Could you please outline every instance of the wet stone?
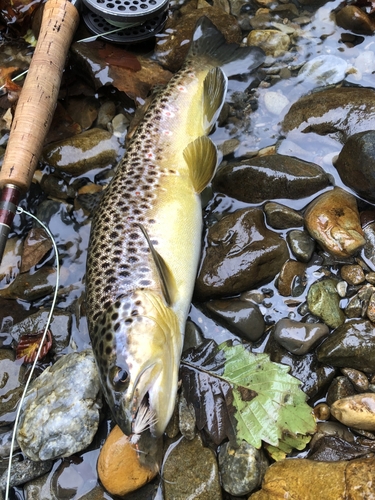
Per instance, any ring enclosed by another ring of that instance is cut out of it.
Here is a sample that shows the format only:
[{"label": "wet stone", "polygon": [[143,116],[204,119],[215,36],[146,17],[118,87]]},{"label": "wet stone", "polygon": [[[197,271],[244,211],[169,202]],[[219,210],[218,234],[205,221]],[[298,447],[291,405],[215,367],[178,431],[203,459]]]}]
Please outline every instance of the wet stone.
[{"label": "wet stone", "polygon": [[99,410],[101,406],[101,397],[98,372],[91,349],[76,353],[72,353],[61,357],[52,367],[48,367],[31,385],[23,404],[17,434],[17,439],[23,452],[27,456],[33,460],[44,460],[70,456],[86,448],[91,442],[97,430],[99,421]]},{"label": "wet stone", "polygon": [[273,202],[269,202],[265,204],[264,209],[266,216],[267,223],[274,229],[285,229],[302,226],[304,222],[303,216],[291,208],[281,204]]},{"label": "wet stone", "polygon": [[333,279],[322,279],[324,280],[312,284],[309,289],[307,297],[307,302],[309,310],[315,315],[322,319],[324,323],[325,323],[332,328],[336,328],[344,322],[346,318],[344,313],[340,308],[340,298],[337,292],[337,281]]},{"label": "wet stone", "polygon": [[330,410],[329,406],[325,403],[320,403],[316,406],[315,406],[313,410],[315,418],[318,420],[325,421],[323,420],[328,420],[330,416]]},{"label": "wet stone", "polygon": [[93,128],[70,138],[53,144],[44,149],[43,154],[43,162],[59,171],[75,175],[79,175],[87,172],[93,169],[97,169],[116,165],[119,148],[119,144],[117,138],[107,131],[99,128]]},{"label": "wet stone", "polygon": [[370,300],[375,290],[372,285],[367,284],[360,289],[357,294],[352,297],[349,302],[345,308],[345,313],[348,318],[352,318],[365,317],[369,306]]},{"label": "wet stone", "polygon": [[361,266],[357,265],[343,265],[340,270],[341,276],[348,284],[352,285],[356,285],[360,284],[365,281],[365,275],[363,270]]},{"label": "wet stone", "polygon": [[333,436],[325,436],[320,439],[312,449],[308,456],[310,460],[329,462],[336,462],[342,460],[351,460],[362,457],[368,456],[370,451],[369,448],[355,443],[349,443],[341,438]]},{"label": "wet stone", "polygon": [[193,321],[187,320],[185,327],[185,333],[184,338],[183,351],[193,348],[197,347],[203,343],[204,339],[202,332],[199,328]]},{"label": "wet stone", "polygon": [[97,118],[96,123],[97,126],[106,130],[108,130],[108,126],[112,121],[116,114],[116,106],[114,102],[112,101],[106,101],[101,105],[99,109]]},{"label": "wet stone", "polygon": [[22,360],[15,360],[15,355],[13,351],[8,349],[0,349],[0,427],[14,422],[15,415],[17,406],[23,390],[25,369],[22,364]]},{"label": "wet stone", "polygon": [[246,203],[259,203],[274,198],[299,199],[309,196],[330,185],[329,178],[322,168],[315,164],[284,155],[274,154],[228,164],[219,170],[213,181],[213,191],[221,192]]},{"label": "wet stone", "polygon": [[260,491],[252,495],[251,500],[267,500],[279,498],[288,498],[310,500],[322,499],[327,500],[343,500],[347,499],[358,500],[369,498],[373,495],[373,486],[375,478],[374,468],[375,464],[375,458],[361,458],[353,461],[323,462],[304,459],[288,459],[277,462],[268,468]]},{"label": "wet stone", "polygon": [[373,203],[375,200],[375,180],[373,174],[375,167],[375,130],[368,130],[350,136],[345,143],[335,163],[335,166],[343,182],[361,197]]},{"label": "wet stone", "polygon": [[303,96],[295,103],[291,107],[284,119],[282,127],[285,133],[294,130],[303,133],[311,132],[321,135],[330,135],[338,139],[343,143],[352,135],[359,132],[371,130],[375,130],[375,90],[370,88],[356,87],[339,87],[331,89],[325,89],[318,93],[313,93]]},{"label": "wet stone", "polygon": [[227,327],[231,331],[240,337],[251,342],[255,342],[260,339],[264,332],[265,328],[265,324],[262,313],[257,305],[240,298],[235,298],[228,300],[213,300],[205,304],[205,306],[211,314],[215,320]]},{"label": "wet stone", "polygon": [[[25,459],[25,460],[18,462],[13,463],[11,469],[10,487],[21,485],[38,477],[43,475],[51,470],[53,464],[52,460],[39,461],[37,462],[31,460]],[[0,478],[0,490],[4,490],[6,486],[7,478],[7,471],[5,471]]]},{"label": "wet stone", "polygon": [[292,260],[287,260],[284,264],[280,272],[279,276],[277,280],[277,288],[281,296],[295,296],[293,293],[296,280],[298,278],[299,282],[302,283],[305,277],[306,265],[303,263]]},{"label": "wet stone", "polygon": [[239,210],[224,217],[207,231],[207,246],[204,251],[203,260],[196,283],[195,293],[201,300],[237,294],[250,289],[275,277],[288,257],[288,250],[285,242],[278,234],[266,228],[262,210],[255,208]]},{"label": "wet stone", "polygon": [[69,187],[67,182],[63,179],[58,176],[53,174],[44,175],[41,180],[41,187],[43,191],[51,197],[59,199],[66,200],[70,197],[74,197],[74,193]]},{"label": "wet stone", "polygon": [[346,376],[339,376],[334,378],[329,387],[327,394],[326,400],[328,405],[332,405],[336,400],[344,398],[348,396],[354,395],[356,392],[353,385],[350,381]]},{"label": "wet stone", "polygon": [[336,188],[321,195],[308,205],[305,214],[305,222],[307,230],[314,239],[318,241],[321,246],[331,254],[338,257],[349,257],[355,253],[364,246],[365,241],[360,223],[356,200],[354,196],[340,188]]},{"label": "wet stone", "polygon": [[303,82],[308,81],[313,83],[317,86],[325,86],[341,82],[345,78],[348,65],[344,59],[331,55],[321,55],[310,60],[302,67],[298,74],[298,81]]},{"label": "wet stone", "polygon": [[315,241],[309,236],[308,232],[296,229],[288,232],[287,236],[287,240],[291,250],[293,254],[296,259],[302,262],[308,262],[311,258],[315,249]]},{"label": "wet stone", "polygon": [[308,353],[303,356],[294,355],[278,344],[271,335],[265,348],[265,352],[269,354],[271,361],[284,364],[291,367],[290,374],[300,380],[302,385],[301,388],[309,397],[313,397],[329,384],[335,375],[336,370],[331,366],[319,362],[315,352]]},{"label": "wet stone", "polygon": [[268,466],[268,462],[264,454],[263,450],[259,450],[242,440],[238,448],[234,448],[228,443],[224,443],[220,448],[218,458],[221,482],[225,491],[234,496],[238,496],[247,495],[259,487]]},{"label": "wet stone", "polygon": [[354,387],[358,392],[364,392],[368,391],[369,385],[369,381],[366,375],[362,372],[358,370],[356,370],[352,368],[344,368],[340,370],[343,374],[345,376],[350,380]]},{"label": "wet stone", "polygon": [[279,344],[290,352],[297,355],[304,355],[313,349],[313,348],[321,339],[329,334],[329,329],[327,325],[320,323],[304,323],[295,321],[287,318],[283,318],[276,323],[274,330],[274,338]]},{"label": "wet stone", "polygon": [[247,44],[250,46],[256,46],[262,48],[266,54],[272,56],[277,57],[284,54],[288,49],[290,45],[290,37],[286,34],[280,32],[280,31],[273,29],[261,30],[255,29],[250,32],[247,38]]},{"label": "wet stone", "polygon": [[201,439],[198,434],[193,440],[189,441],[184,438],[180,439],[167,454],[167,458],[164,464],[163,470],[164,486],[164,500],[175,500],[178,498],[184,498],[204,500],[219,500],[222,498],[217,461],[214,452],[210,449],[203,446]]},{"label": "wet stone", "polygon": [[365,239],[364,254],[367,259],[371,262],[374,267],[375,265],[375,223],[371,223],[371,224],[366,225],[363,229]]},{"label": "wet stone", "polygon": [[180,395],[178,404],[179,410],[179,429],[181,433],[186,439],[191,440],[195,438],[196,432],[196,421],[194,407],[192,403],[188,403],[184,394],[183,391]]},{"label": "wet stone", "polygon": [[375,293],[373,293],[370,298],[366,312],[368,319],[374,323],[375,321]]},{"label": "wet stone", "polygon": [[345,426],[338,422],[330,421],[325,422],[317,422],[317,429],[309,444],[310,449],[313,449],[315,445],[318,441],[324,437],[334,437],[339,438],[349,443],[353,443],[355,440],[353,433]]},{"label": "wet stone", "polygon": [[340,326],[318,347],[317,352],[319,361],[338,367],[347,368],[354,368],[366,372],[373,373],[375,364],[375,335],[374,326],[370,321],[362,319],[348,321]]},{"label": "wet stone", "polygon": [[[8,429],[5,427],[1,429],[0,430],[0,458],[8,457],[10,453],[11,444],[13,432],[13,429]],[[15,440],[13,448],[14,452],[18,451],[20,448],[17,442],[17,440]]]},{"label": "wet stone", "polygon": [[359,7],[355,5],[346,5],[335,14],[335,16],[337,25],[352,32],[365,35],[372,35],[375,29],[375,24],[368,14]]},{"label": "wet stone", "polygon": [[33,273],[27,273],[19,274],[13,282],[7,287],[0,290],[0,297],[10,299],[19,299],[31,302],[39,299],[53,293],[55,286],[53,282],[54,281],[52,276],[56,273],[56,268],[49,266],[44,266]]},{"label": "wet stone", "polygon": [[371,431],[375,431],[375,393],[363,393],[354,395],[335,401],[331,406],[331,412],[334,417],[346,426]]}]

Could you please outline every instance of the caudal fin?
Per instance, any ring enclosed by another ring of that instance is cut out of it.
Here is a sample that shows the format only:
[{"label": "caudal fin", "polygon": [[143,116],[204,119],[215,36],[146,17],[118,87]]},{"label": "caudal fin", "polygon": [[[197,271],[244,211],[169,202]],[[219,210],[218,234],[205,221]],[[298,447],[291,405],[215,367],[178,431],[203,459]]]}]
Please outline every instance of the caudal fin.
[{"label": "caudal fin", "polygon": [[207,56],[214,61],[221,67],[227,76],[231,76],[236,74],[250,71],[256,68],[264,62],[265,56],[263,50],[257,47],[241,47],[236,44],[228,44],[222,34],[206,16],[204,16],[198,20],[194,33],[192,42],[189,53],[189,57],[195,58],[203,55]]}]

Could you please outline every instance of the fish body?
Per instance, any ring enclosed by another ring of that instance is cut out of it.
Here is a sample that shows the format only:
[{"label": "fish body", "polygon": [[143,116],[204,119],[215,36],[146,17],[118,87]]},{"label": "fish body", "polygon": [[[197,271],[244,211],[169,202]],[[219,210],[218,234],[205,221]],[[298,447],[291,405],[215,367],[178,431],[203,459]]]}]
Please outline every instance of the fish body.
[{"label": "fish body", "polygon": [[192,297],[201,248],[202,214],[199,194],[213,177],[217,161],[216,148],[207,135],[212,128],[224,102],[228,79],[220,67],[223,62],[229,62],[254,52],[253,66],[257,67],[264,60],[261,50],[252,48],[239,49],[236,45],[225,45],[223,35],[204,17],[196,29],[189,55],[183,67],[153,101],[138,128],[128,149],[102,199],[93,217],[88,254],[86,281],[87,314],[89,330],[105,397],[120,428],[127,434],[140,432],[135,424],[140,413],[145,416],[152,435],[159,436],[164,432],[174,408],[185,325]]}]

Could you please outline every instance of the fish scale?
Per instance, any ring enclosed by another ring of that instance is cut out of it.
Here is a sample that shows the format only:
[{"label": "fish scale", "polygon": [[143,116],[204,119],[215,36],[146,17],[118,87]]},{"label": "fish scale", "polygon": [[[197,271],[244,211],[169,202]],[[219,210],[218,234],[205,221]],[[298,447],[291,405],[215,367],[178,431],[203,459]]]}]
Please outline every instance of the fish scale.
[{"label": "fish scale", "polygon": [[155,437],[163,433],[172,413],[177,390],[178,371],[186,319],[190,305],[200,253],[202,229],[202,213],[199,194],[213,176],[217,161],[216,148],[206,136],[214,124],[224,101],[227,80],[219,64],[255,53],[253,65],[258,66],[262,59],[261,50],[254,48],[239,48],[234,45],[225,45],[225,40],[208,19],[203,18],[197,26],[188,58],[184,66],[157,95],[140,124],[126,153],[94,214],[88,252],[86,283],[87,314],[89,330],[105,397],[118,424],[125,433],[135,432],[138,411],[141,404],[147,405],[147,411],[138,413],[147,416],[151,432]]}]

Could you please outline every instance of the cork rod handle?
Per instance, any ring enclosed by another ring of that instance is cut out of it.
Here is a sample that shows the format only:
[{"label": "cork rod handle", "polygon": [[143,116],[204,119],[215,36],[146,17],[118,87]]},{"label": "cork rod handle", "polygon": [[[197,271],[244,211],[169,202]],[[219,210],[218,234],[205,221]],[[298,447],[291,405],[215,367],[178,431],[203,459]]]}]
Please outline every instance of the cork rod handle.
[{"label": "cork rod handle", "polygon": [[63,70],[68,50],[79,21],[79,14],[75,6],[67,0],[48,0],[45,5],[39,38],[17,106],[11,129],[3,164],[0,174],[0,188],[10,184],[19,188],[20,192],[25,192],[29,189],[36,166],[42,151],[43,144],[51,123],[57,100]]}]

